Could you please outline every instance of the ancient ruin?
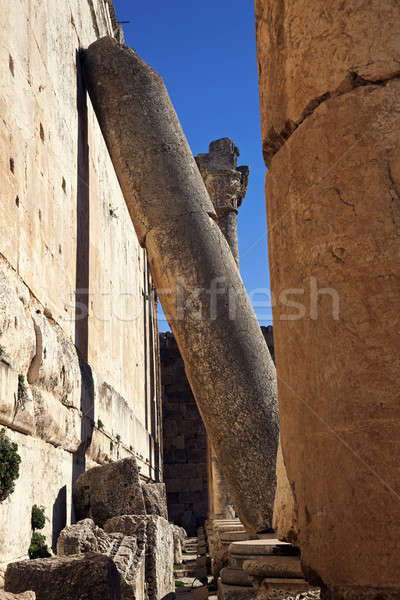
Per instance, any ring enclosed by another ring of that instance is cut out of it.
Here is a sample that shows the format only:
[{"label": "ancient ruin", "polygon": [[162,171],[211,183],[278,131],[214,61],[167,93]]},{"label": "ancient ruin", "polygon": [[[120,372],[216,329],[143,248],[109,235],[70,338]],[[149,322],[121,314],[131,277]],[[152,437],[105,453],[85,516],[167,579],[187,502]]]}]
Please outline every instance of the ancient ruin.
[{"label": "ancient ruin", "polygon": [[[260,326],[240,274],[238,215],[252,178],[252,167],[238,165],[240,140],[209,131],[210,147],[193,156],[161,76],[127,45],[112,0],[35,1],[3,2],[0,29],[1,85],[0,354],[0,600],[400,600],[400,586],[396,548],[400,519],[397,435],[400,334],[398,330],[400,198],[399,121],[400,5],[396,0],[346,1],[254,0],[263,154],[266,170],[266,202],[273,325]],[[160,332],[157,313],[159,300],[172,331]]]}]

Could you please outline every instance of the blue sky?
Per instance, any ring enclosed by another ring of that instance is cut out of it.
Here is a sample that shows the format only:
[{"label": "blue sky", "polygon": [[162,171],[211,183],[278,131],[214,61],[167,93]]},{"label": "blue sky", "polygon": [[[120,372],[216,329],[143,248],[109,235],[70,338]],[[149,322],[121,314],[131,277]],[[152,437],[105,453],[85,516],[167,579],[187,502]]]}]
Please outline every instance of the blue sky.
[{"label": "blue sky", "polygon": [[[240,149],[239,164],[249,164],[251,172],[247,195],[239,212],[239,244],[241,273],[261,324],[271,323],[271,308],[263,306],[269,301],[265,295],[254,292],[258,289],[269,289],[264,189],[265,169],[262,157],[254,19],[254,4],[252,0],[149,0],[114,0],[119,21],[129,20],[130,24],[123,24],[126,43],[134,48],[142,58],[160,73],[164,80],[194,155],[208,151],[209,141],[223,137],[231,137]],[[167,323],[160,319],[160,331],[168,329]]]}]

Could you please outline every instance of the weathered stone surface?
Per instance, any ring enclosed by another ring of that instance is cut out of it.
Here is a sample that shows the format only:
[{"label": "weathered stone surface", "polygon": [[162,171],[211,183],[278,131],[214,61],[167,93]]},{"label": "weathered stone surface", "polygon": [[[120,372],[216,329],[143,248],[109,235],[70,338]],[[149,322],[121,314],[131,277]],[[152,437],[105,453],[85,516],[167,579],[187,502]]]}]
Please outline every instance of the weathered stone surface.
[{"label": "weathered stone surface", "polygon": [[[92,101],[141,244],[147,248],[153,279],[185,363],[188,379],[225,476],[234,505],[243,522],[255,531],[271,525],[275,482],[275,468],[279,429],[274,367],[230,249],[216,223],[214,210],[161,78],[129,48],[120,46],[108,37],[90,46],[85,55],[85,70]],[[209,293],[218,283],[222,283],[215,312],[215,294]]]},{"label": "weathered stone surface", "polygon": [[19,381],[18,372],[13,369],[6,361],[0,359],[0,424],[9,426],[13,429],[26,434],[32,434],[35,429],[34,405],[31,390],[26,384]]},{"label": "weathered stone surface", "polygon": [[359,586],[349,587],[341,587],[333,586],[330,590],[326,589],[321,589],[321,600],[397,600],[399,597],[399,588],[367,588]]},{"label": "weathered stone surface", "polygon": [[146,597],[145,592],[145,528],[140,526],[134,536],[128,536],[121,533],[106,533],[89,518],[75,525],[69,526],[61,532],[57,545],[57,554],[62,556],[93,552],[104,554],[112,558],[120,577],[121,598],[125,600],[142,600]]},{"label": "weathered stone surface", "polygon": [[129,536],[135,536],[138,529],[145,527],[146,537],[146,553],[145,576],[147,587],[147,591],[149,600],[160,600],[174,593],[175,588],[173,571],[174,557],[174,542],[172,526],[163,518],[158,516],[123,515],[125,516],[115,517],[111,519],[104,524],[104,528],[106,532],[119,532]]},{"label": "weathered stone surface", "polygon": [[305,0],[293,1],[256,0],[256,13],[257,46],[260,86],[260,98],[264,155],[268,162],[290,134],[320,103],[333,96],[344,93],[365,83],[384,81],[399,75],[400,53],[398,24],[400,17],[400,6],[396,0],[362,2],[334,0],[327,5],[324,0],[320,0],[310,3]]},{"label": "weathered stone surface", "polygon": [[393,440],[397,440],[400,414],[396,384],[399,374],[400,340],[398,322],[400,228],[400,135],[400,82],[396,79],[382,85],[367,85],[322,103],[290,137],[272,161],[267,181],[269,234],[272,290],[278,299],[283,290],[305,288],[303,318],[286,319],[294,311],[280,301],[274,309],[276,362],[279,367],[279,395],[283,449],[289,480],[294,483],[298,510],[299,545],[302,551],[303,570],[309,580],[318,584],[319,578],[328,586],[400,587],[397,551],[400,530],[399,477],[397,453],[393,451]]},{"label": "weathered stone surface", "polygon": [[73,492],[74,505],[78,519],[82,519],[90,516],[96,524],[102,526],[108,519],[125,514],[145,514],[145,507],[136,459],[131,457],[110,464],[92,468],[80,475],[74,485]]},{"label": "weathered stone surface", "polygon": [[36,600],[121,600],[118,570],[110,557],[95,553],[87,553],[89,554],[64,557],[56,557],[11,563],[7,569],[5,579],[5,590],[14,593],[19,593],[32,589],[36,594]]},{"label": "weathered stone surface", "polygon": [[220,574],[222,583],[230,585],[251,586],[252,584],[247,573],[241,569],[236,569],[229,567],[225,567],[221,569]]},{"label": "weathered stone surface", "polygon": [[20,594],[13,594],[0,589],[0,600],[35,600],[36,597],[35,592],[31,591],[27,591]]},{"label": "weathered stone surface", "polygon": [[272,577],[283,578],[303,578],[303,574],[301,568],[299,556],[269,555],[245,560],[244,559],[242,568],[249,576],[259,578],[268,578]]},{"label": "weathered stone surface", "polygon": [[186,536],[187,538],[186,532],[183,528],[173,524],[170,524],[172,531],[174,543],[174,563],[179,565],[182,561],[183,557],[183,550],[185,542]]},{"label": "weathered stone surface", "polygon": [[290,543],[296,545],[297,539],[297,518],[295,501],[292,489],[289,482],[282,452],[281,442],[279,441],[276,470],[277,476],[277,484],[274,505],[273,526],[279,539]]},{"label": "weathered stone surface", "polygon": [[231,585],[223,583],[219,577],[218,584],[218,600],[255,600],[257,594],[255,589],[252,587],[236,585]]},{"label": "weathered stone surface", "polygon": [[151,483],[142,483],[142,489],[145,505],[146,514],[151,515],[158,515],[168,520],[168,515],[166,495],[166,487],[164,483]]}]

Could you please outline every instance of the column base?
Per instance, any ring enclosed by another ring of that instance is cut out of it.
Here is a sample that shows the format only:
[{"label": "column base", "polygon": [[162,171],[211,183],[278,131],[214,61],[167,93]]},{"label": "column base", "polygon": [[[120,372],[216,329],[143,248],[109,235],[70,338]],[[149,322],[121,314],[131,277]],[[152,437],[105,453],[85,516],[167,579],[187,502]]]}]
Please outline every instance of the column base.
[{"label": "column base", "polygon": [[321,589],[321,600],[400,600],[400,586],[397,588],[377,588],[357,586],[332,586],[330,587]]}]

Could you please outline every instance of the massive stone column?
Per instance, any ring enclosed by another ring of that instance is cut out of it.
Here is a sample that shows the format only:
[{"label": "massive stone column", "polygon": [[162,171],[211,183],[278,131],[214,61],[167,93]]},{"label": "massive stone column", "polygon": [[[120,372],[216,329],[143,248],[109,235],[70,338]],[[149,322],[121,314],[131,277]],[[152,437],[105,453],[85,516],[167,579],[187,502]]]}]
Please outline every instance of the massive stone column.
[{"label": "massive stone column", "polygon": [[154,282],[184,360],[189,381],[224,474],[235,506],[243,522],[253,531],[270,526],[275,485],[275,465],[279,430],[274,367],[231,251],[216,222],[216,214],[161,78],[130,49],[109,38],[104,38],[91,45],[85,54],[85,69],[89,92],[140,242],[146,248]]},{"label": "massive stone column", "polygon": [[[245,196],[247,189],[249,170],[248,166],[237,167],[237,159],[239,155],[239,150],[230,138],[221,138],[210,143],[208,153],[196,155],[196,161],[217,215],[218,224],[228,243],[237,265],[239,268],[239,259],[237,225],[237,218],[238,210]],[[234,510],[216,454],[210,439],[207,450],[208,468],[209,502],[210,518],[233,518]]]},{"label": "massive stone column", "polygon": [[298,510],[298,532],[305,572],[310,581],[324,584],[323,597],[330,600],[394,599],[400,597],[398,542],[400,534],[400,505],[399,434],[400,331],[399,322],[400,273],[400,8],[398,0],[344,1],[256,0],[258,56],[264,155],[268,166],[267,195],[271,281],[277,304],[274,311],[275,350],[280,402],[282,447],[289,478],[295,492]]}]

